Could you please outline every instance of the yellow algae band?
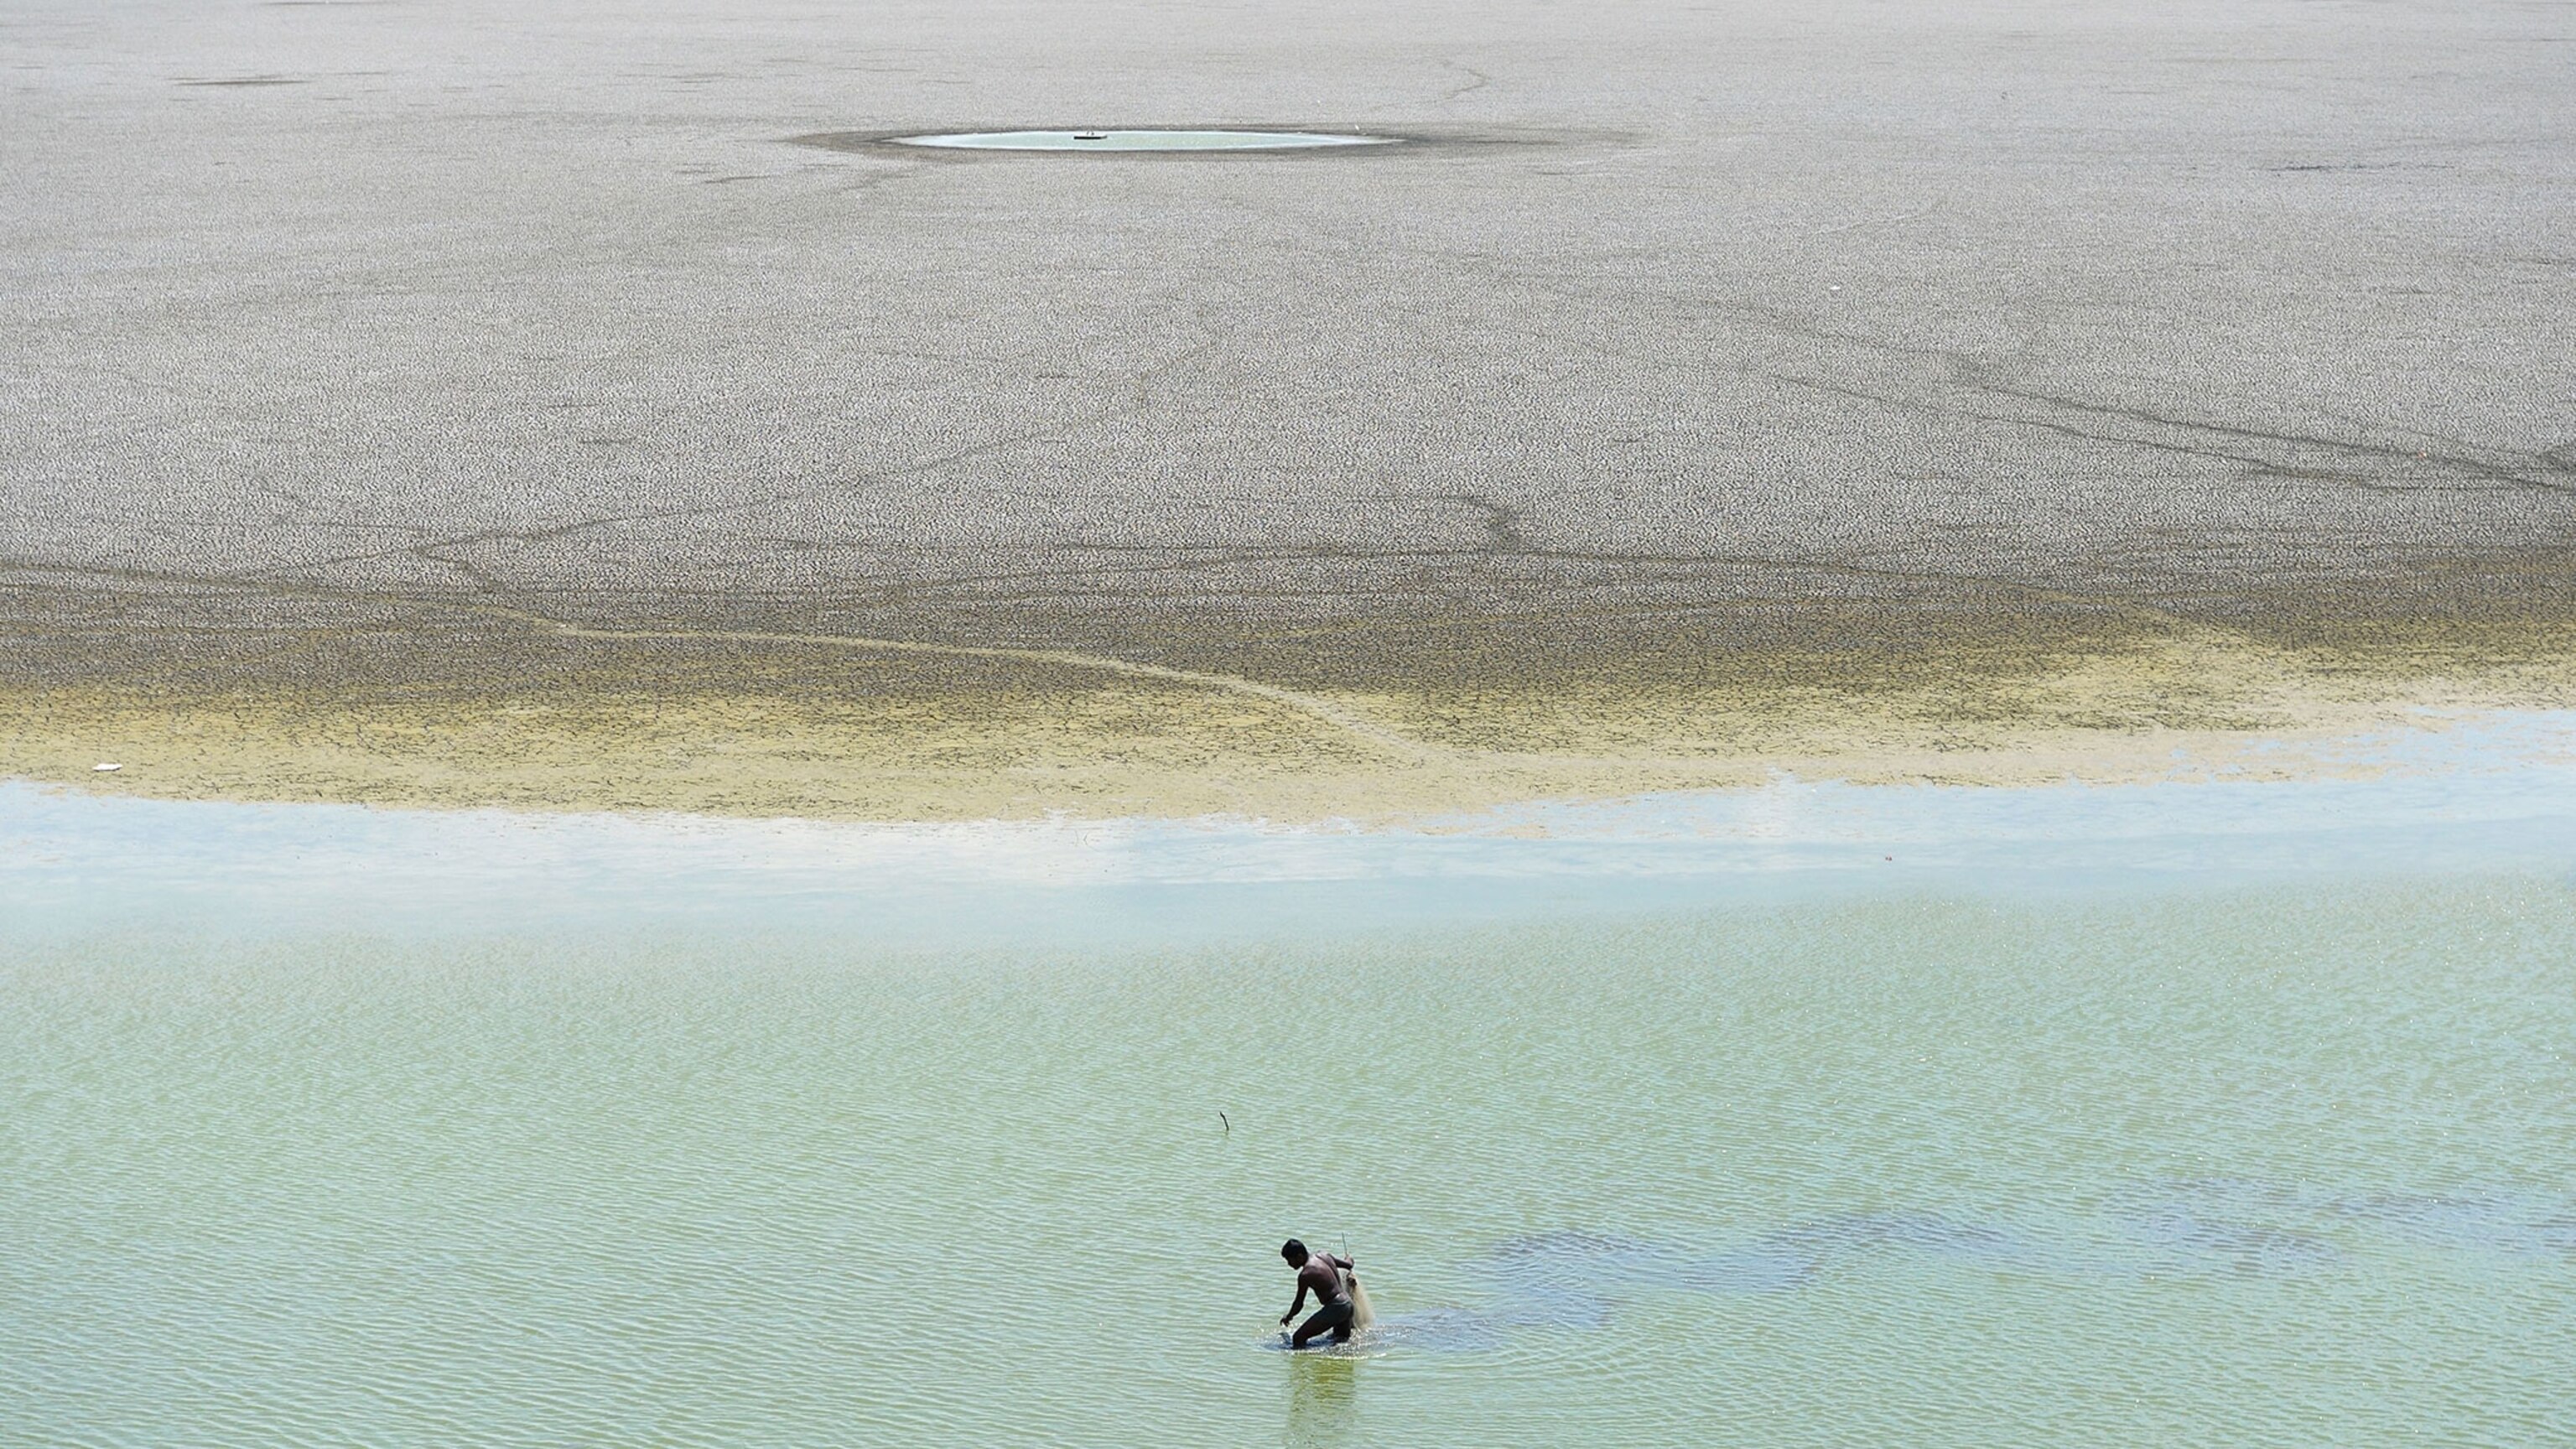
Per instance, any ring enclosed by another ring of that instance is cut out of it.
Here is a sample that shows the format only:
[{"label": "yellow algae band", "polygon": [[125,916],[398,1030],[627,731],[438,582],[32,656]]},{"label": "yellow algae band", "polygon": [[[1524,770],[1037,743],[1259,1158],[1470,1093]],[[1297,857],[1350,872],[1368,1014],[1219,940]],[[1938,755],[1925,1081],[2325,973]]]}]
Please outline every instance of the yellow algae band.
[{"label": "yellow algae band", "polygon": [[536,602],[139,578],[113,589],[28,569],[0,600],[0,774],[122,794],[895,820],[1242,815],[1281,821],[1420,819],[1505,803],[1760,784],[1778,774],[1866,783],[2130,782],[2222,769],[2274,776],[2343,771],[2336,741],[2471,712],[2576,706],[2576,596],[2497,566],[2495,598],[2459,589],[2427,602],[2306,590],[2217,618],[2067,595],[1743,598],[1657,612],[1524,609],[1335,620],[1126,612],[1089,625],[972,617],[916,632],[899,616],[841,629],[800,610],[637,618],[635,609],[565,618]]},{"label": "yellow algae band", "polygon": [[2221,633],[2104,634],[2032,650],[1933,650],[1913,660],[1744,653],[1729,661],[1729,678],[1565,677],[1531,681],[1305,680],[1295,688],[1201,670],[1093,658],[1071,651],[952,648],[830,636],[532,628],[478,640],[302,635],[243,669],[177,655],[120,680],[58,678],[0,688],[0,774],[154,796],[900,820],[1235,815],[1285,821],[1418,819],[1503,803],[1757,784],[1781,773],[1864,782],[2027,783],[2148,780],[2220,769],[2287,776],[2339,770],[2337,743],[2369,731],[2422,727],[2421,710],[2468,711],[2576,703],[2575,656],[2417,659],[2413,669],[2367,669],[2340,651],[2287,649]]}]

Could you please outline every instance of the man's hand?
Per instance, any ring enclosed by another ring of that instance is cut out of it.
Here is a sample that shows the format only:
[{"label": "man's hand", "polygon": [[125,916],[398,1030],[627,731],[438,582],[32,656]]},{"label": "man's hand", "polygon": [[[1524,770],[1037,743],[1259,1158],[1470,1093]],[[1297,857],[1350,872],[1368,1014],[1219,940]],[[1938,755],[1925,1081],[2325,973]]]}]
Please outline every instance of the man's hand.
[{"label": "man's hand", "polygon": [[1293,1309],[1291,1312],[1282,1316],[1279,1322],[1282,1327],[1288,1326],[1295,1316]]}]

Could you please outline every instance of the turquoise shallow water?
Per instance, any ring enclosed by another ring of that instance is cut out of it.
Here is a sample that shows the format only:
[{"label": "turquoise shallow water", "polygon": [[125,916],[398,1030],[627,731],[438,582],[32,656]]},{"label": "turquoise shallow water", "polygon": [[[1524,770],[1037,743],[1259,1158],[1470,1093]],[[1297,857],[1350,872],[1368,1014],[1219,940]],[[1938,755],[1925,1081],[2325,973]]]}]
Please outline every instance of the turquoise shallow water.
[{"label": "turquoise shallow water", "polygon": [[[351,817],[9,797],[17,911],[0,934],[0,1441],[14,1445],[539,1444],[2555,1444],[2576,1429],[2576,909],[2564,792],[2532,776],[2481,807],[2481,792],[2152,796],[1994,812],[2011,802],[1731,802],[1567,825],[1551,866],[1494,837],[1436,866],[1443,846],[1221,832],[1169,843],[937,844],[545,826],[542,847],[458,817]],[[1352,1248],[1387,1326],[1355,1354],[1277,1352],[1284,1234]],[[443,839],[469,864],[385,885],[385,861]],[[339,906],[298,914],[258,881],[300,875]],[[440,904],[437,925],[372,913],[415,885]],[[982,903],[941,940],[919,902]],[[1944,862],[1912,873],[1873,846],[1903,840]]]}]

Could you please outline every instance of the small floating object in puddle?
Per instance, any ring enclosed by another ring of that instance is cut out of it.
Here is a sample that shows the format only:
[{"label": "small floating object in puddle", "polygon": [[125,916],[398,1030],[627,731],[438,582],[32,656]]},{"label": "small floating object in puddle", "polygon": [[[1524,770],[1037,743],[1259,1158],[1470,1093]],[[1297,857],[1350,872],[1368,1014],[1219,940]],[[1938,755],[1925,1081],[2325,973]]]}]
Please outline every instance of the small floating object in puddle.
[{"label": "small floating object in puddle", "polygon": [[1384,146],[1395,143],[1399,138],[1360,134],[1250,130],[1098,130],[977,132],[882,137],[892,144],[917,147],[997,151],[1224,152]]},{"label": "small floating object in puddle", "polygon": [[101,762],[93,766],[93,773],[109,773],[121,770],[121,764]]}]

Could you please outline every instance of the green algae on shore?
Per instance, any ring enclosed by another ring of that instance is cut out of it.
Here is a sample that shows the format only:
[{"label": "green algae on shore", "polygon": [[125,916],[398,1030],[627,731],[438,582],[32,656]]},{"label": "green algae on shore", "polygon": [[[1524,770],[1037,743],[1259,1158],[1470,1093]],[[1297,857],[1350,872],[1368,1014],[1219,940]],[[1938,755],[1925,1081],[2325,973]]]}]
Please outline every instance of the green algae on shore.
[{"label": "green algae on shore", "polygon": [[48,645],[51,668],[0,692],[0,774],[145,795],[555,809],[637,809],[864,819],[1239,814],[1283,819],[1392,819],[1504,802],[1750,784],[1782,772],[1867,782],[2121,781],[2224,768],[2283,773],[2332,768],[2331,741],[2447,711],[2563,705],[2576,698],[2576,652],[2557,623],[2383,622],[2332,643],[2273,644],[2251,630],[2193,623],[2116,621],[2001,637],[1881,637],[1832,648],[1678,649],[1671,634],[1650,648],[1522,650],[1528,669],[1514,678],[1508,654],[1472,670],[1448,652],[1391,679],[1356,679],[1324,649],[1308,648],[1292,684],[1219,672],[1197,658],[1159,665],[1071,650],[893,641],[748,629],[563,626],[451,610],[445,633],[422,626],[436,606],[398,621],[218,633],[146,625]]}]

